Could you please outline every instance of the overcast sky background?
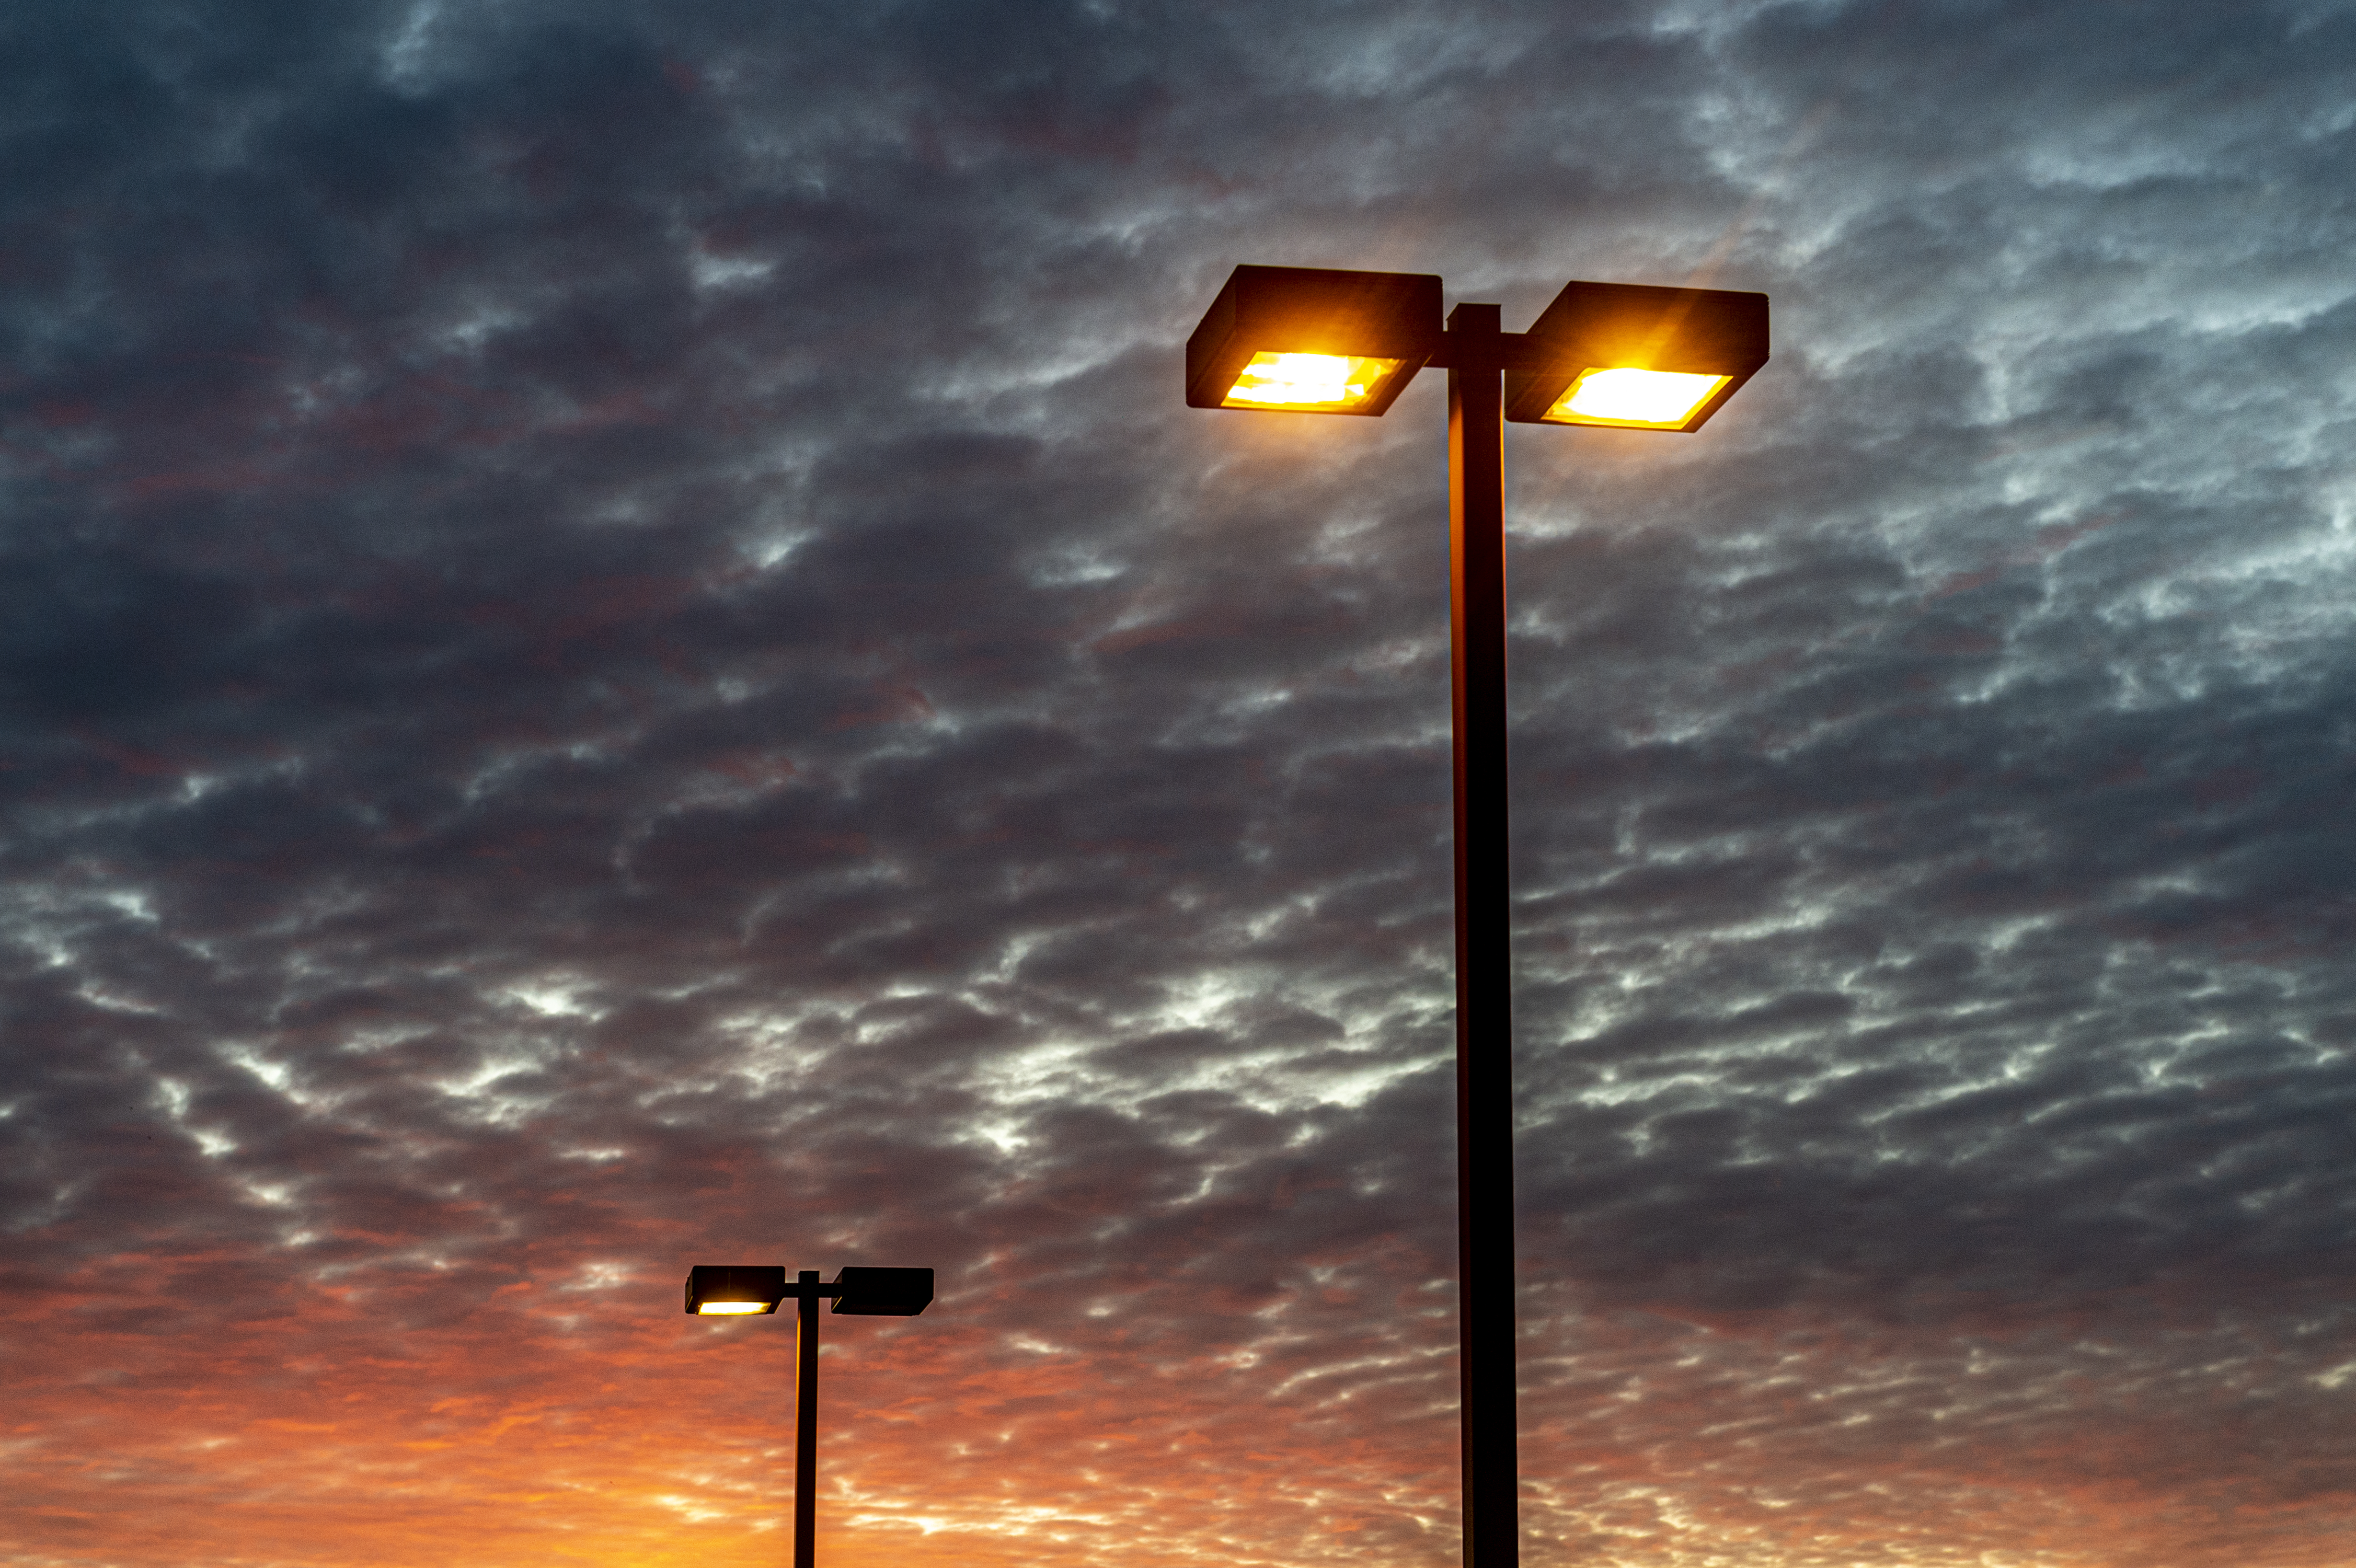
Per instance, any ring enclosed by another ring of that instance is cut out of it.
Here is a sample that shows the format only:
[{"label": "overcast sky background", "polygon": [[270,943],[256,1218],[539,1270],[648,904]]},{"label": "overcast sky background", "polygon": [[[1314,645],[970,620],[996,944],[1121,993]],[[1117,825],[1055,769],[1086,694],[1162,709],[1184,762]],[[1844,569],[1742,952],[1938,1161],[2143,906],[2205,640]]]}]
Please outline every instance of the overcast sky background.
[{"label": "overcast sky background", "polygon": [[1183,339],[1238,261],[1433,272],[1520,330],[1570,278],[1765,290],[1774,358],[1700,435],[1511,430],[1525,1563],[1651,1568],[2324,1568],[2356,1553],[2356,7],[2346,4],[29,4],[0,13],[0,965],[1,1563],[35,1568],[659,1568],[786,1560],[791,1328],[680,1315],[691,1263],[933,1265],[941,1296],[916,1320],[829,1318],[821,1552],[834,1564],[1438,1567],[1456,1560],[1444,377],[1429,372],[1378,421],[1186,410]]}]

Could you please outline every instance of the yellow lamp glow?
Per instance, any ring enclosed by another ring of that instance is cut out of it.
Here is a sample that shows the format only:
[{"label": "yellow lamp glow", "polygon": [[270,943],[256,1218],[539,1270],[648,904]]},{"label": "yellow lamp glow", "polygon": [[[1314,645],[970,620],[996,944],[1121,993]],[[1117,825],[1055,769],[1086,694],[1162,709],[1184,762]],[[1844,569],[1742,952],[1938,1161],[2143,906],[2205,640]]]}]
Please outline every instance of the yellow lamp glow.
[{"label": "yellow lamp glow", "polygon": [[704,1301],[698,1304],[697,1315],[749,1315],[766,1313],[771,1309],[768,1303],[757,1301]]},{"label": "yellow lamp glow", "polygon": [[1677,430],[1731,378],[1727,376],[1659,371],[1631,368],[1590,368],[1580,374],[1543,417],[1544,421],[1662,430]]},{"label": "yellow lamp glow", "polygon": [[1222,401],[1225,407],[1290,408],[1330,411],[1344,410],[1365,402],[1405,361],[1396,358],[1262,351],[1252,356]]}]

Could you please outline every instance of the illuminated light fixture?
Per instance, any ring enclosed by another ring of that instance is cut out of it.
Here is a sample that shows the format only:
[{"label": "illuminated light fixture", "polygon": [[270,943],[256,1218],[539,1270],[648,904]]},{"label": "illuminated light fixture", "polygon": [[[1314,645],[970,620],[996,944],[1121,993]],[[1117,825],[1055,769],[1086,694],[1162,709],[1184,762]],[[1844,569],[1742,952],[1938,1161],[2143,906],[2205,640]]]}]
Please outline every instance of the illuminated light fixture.
[{"label": "illuminated light fixture", "polygon": [[1247,363],[1221,404],[1225,407],[1257,406],[1314,411],[1346,411],[1366,401],[1404,363],[1398,358],[1261,351]]},{"label": "illuminated light fixture", "polygon": [[1730,379],[1727,377],[1624,368],[1584,370],[1542,418],[1543,422],[1594,424],[1646,429],[1681,430],[1696,410]]},{"label": "illuminated light fixture", "polygon": [[1505,413],[1508,421],[1688,432],[1697,430],[1768,359],[1768,300],[1764,294],[1745,292],[1576,282],[1568,284],[1522,337],[1523,349],[1505,368]]},{"label": "illuminated light fixture", "polygon": [[1441,326],[1440,279],[1426,275],[1238,266],[1186,345],[1186,400],[1189,407],[1380,415],[1426,365],[1447,369],[1455,883],[1458,1309],[1462,1554],[1467,1568],[1516,1568],[1519,1563],[1511,931],[1514,921],[1508,815],[1504,443],[1505,421],[1664,432],[1696,432],[1768,360],[1768,301],[1765,294],[1719,290],[1570,282],[1525,334],[1503,332],[1498,304],[1459,303]]},{"label": "illuminated light fixture", "polygon": [[1237,267],[1187,344],[1187,402],[1194,407],[1380,416],[1441,341],[1440,280],[1433,275],[1248,265]]}]

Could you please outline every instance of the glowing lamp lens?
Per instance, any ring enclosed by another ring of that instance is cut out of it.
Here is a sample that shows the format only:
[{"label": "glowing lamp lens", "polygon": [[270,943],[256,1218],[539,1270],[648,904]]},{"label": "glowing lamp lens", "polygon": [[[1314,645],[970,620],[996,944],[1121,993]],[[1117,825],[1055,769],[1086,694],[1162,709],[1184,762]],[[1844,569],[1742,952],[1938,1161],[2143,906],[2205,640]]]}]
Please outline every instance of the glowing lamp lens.
[{"label": "glowing lamp lens", "polygon": [[1731,378],[1719,375],[1680,373],[1620,368],[1589,369],[1581,373],[1544,417],[1547,421],[1660,429],[1678,429]]},{"label": "glowing lamp lens", "polygon": [[704,1301],[698,1304],[698,1315],[726,1316],[759,1314],[767,1310],[767,1303],[756,1301]]},{"label": "glowing lamp lens", "polygon": [[1401,359],[1298,353],[1258,352],[1243,369],[1222,406],[1314,410],[1344,410],[1365,402],[1403,363]]}]

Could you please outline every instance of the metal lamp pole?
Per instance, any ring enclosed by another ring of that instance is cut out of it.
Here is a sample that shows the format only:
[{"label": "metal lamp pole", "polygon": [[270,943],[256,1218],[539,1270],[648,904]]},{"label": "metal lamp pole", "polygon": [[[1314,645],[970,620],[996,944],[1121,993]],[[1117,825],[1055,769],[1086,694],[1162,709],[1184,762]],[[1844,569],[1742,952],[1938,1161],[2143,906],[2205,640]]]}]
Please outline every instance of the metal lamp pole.
[{"label": "metal lamp pole", "polygon": [[1511,989],[1502,388],[1506,351],[1496,304],[1460,304],[1447,325],[1457,1052],[1458,1242],[1463,1560],[1468,1568],[1515,1568],[1518,1559]]},{"label": "metal lamp pole", "polygon": [[819,1271],[802,1270],[787,1293],[797,1299],[796,1362],[796,1437],[793,1568],[814,1568],[814,1537],[817,1445],[817,1395],[819,1333],[819,1302],[822,1295],[838,1295],[839,1289],[820,1286]]},{"label": "metal lamp pole", "polygon": [[1440,279],[1419,274],[1245,265],[1237,267],[1185,347],[1189,407],[1380,416],[1425,365],[1448,368],[1455,927],[1460,1369],[1463,1558],[1466,1568],[1517,1568],[1516,1360],[1503,447],[1505,421],[1687,432],[1697,430],[1768,358],[1767,297],[1733,291],[1569,282],[1526,334],[1504,334],[1496,304],[1460,304],[1440,327]]}]

